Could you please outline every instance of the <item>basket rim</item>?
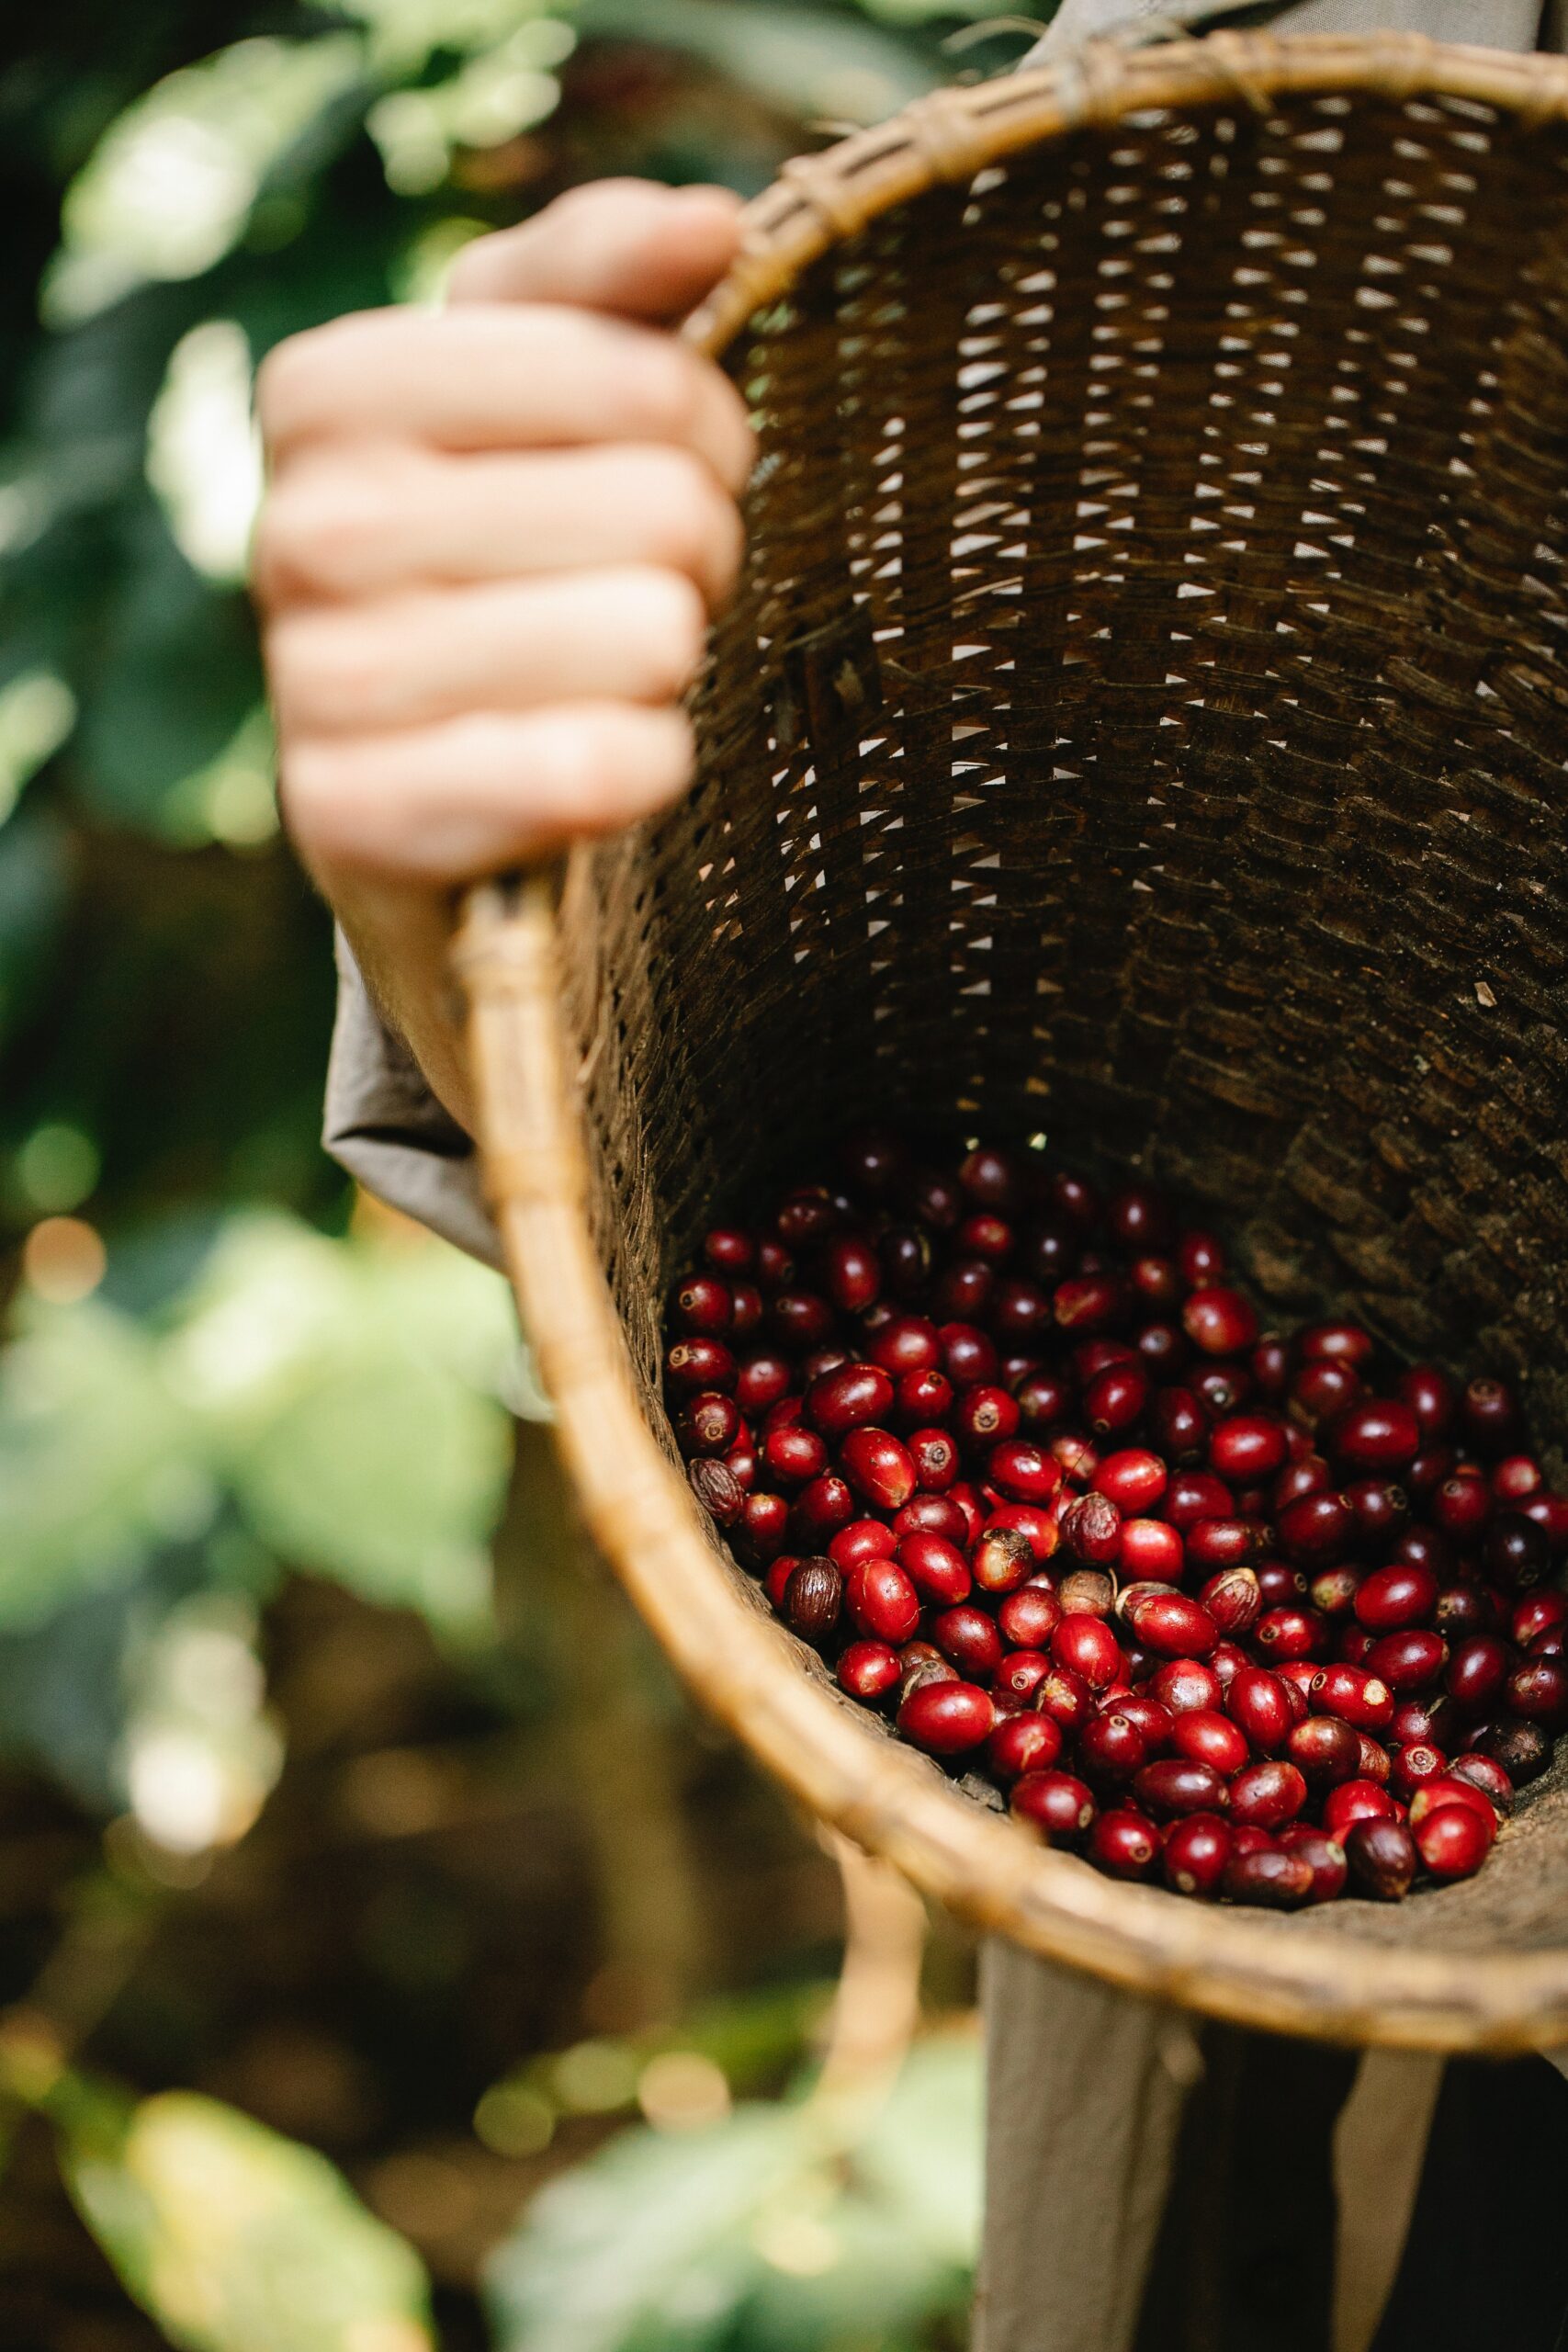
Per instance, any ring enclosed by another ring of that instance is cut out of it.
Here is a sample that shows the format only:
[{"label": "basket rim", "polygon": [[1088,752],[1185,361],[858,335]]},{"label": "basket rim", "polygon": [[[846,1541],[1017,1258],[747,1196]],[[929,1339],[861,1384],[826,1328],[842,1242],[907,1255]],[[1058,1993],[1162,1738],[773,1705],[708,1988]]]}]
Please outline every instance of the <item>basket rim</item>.
[{"label": "basket rim", "polygon": [[[797,1645],[739,1591],[686,1487],[644,1419],[622,1329],[590,1232],[578,1085],[558,992],[558,876],[539,874],[470,892],[452,952],[470,1007],[468,1038],[484,1179],[566,1464],[590,1529],[631,1599],[696,1697],[797,1800],[977,1927],[1135,1993],[1260,2030],[1355,2043],[1501,2053],[1568,2045],[1568,1923],[1561,1948],[1480,1954],[1358,1941],[1300,1915],[1289,1919],[1185,1902],[1160,1890],[1111,1880],[963,1796],[918,1752],[887,1737],[802,1668]],[[924,97],[882,124],[792,164],[747,211],[744,246],[732,272],[685,325],[692,341],[715,356],[820,254],[897,203],[1083,126],[1104,129],[1140,112],[1243,100],[1261,112],[1276,93],[1455,96],[1515,112],[1529,128],[1568,118],[1568,58],[1438,43],[1418,34],[1288,35],[1224,32],[1141,48],[1095,41],[1060,62]]]}]

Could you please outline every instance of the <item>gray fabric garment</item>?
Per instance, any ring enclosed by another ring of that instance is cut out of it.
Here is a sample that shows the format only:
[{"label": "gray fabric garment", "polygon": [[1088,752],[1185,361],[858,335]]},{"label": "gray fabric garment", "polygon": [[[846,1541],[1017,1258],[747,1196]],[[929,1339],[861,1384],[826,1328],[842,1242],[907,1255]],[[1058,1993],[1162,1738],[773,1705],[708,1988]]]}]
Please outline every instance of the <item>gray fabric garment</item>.
[{"label": "gray fabric garment", "polygon": [[387,1027],[371,1001],[346,941],[339,931],[335,939],[339,982],[336,1015],[327,1073],[323,1136],[325,1149],[375,1195],[411,1216],[472,1255],[498,1267],[502,1263],[499,1237],[483,1202],[474,1145],[429,1090],[410,1049]]},{"label": "gray fabric garment", "polygon": [[[1190,2034],[1167,2013],[1045,1964],[1003,1943],[988,1945],[983,1969],[990,2097],[986,2241],[976,2352],[1127,2352],[1164,2196],[1185,2085]],[[481,1202],[471,1144],[429,1094],[407,1049],[380,1023],[345,948],[342,952],[338,1024],[328,1078],[326,1148],[372,1191],[492,1264],[500,1261],[497,1238]],[[1280,29],[1326,31],[1395,28],[1520,50],[1534,46],[1542,11],[1536,0],[1307,0],[1281,14]],[[1032,60],[1049,58],[1134,17],[1178,13],[1183,0],[1066,0]],[[1337,2352],[1360,2352],[1393,2266],[1375,2245],[1362,2253],[1375,2273],[1342,2324]],[[1551,0],[1548,46],[1560,47],[1568,0]],[[1404,2229],[1408,2208],[1388,2221],[1391,2233]],[[1347,2143],[1339,2159],[1353,2167],[1357,2152]]]},{"label": "gray fabric garment", "polygon": [[1123,2352],[1136,2325],[1143,2284],[1157,2233],[1182,2106],[1201,2066],[1195,2035],[1184,2018],[994,1940],[984,1951],[980,1987],[987,2027],[987,2228],[974,2324],[973,2352]]},{"label": "gray fabric garment", "polygon": [[[1421,32],[1439,40],[1476,43],[1517,51],[1534,49],[1542,18],[1540,0],[1298,0],[1298,5],[1280,8],[1277,28],[1286,32],[1338,33],[1382,29]],[[1216,0],[1064,0],[1043,40],[1028,54],[1025,63],[1045,63],[1088,40],[1147,17],[1184,21],[1214,10]],[[1557,12],[1565,13],[1565,0],[1553,0]],[[1547,45],[1561,45],[1553,37]]]}]

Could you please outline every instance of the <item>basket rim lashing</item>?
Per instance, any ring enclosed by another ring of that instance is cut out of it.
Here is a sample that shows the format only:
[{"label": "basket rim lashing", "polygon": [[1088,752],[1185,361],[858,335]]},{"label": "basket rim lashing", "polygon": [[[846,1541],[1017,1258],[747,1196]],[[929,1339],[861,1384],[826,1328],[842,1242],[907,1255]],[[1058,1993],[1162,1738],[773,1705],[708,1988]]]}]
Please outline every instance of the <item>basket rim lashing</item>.
[{"label": "basket rim lashing", "polygon": [[[1263,2030],[1392,2046],[1506,2052],[1568,2044],[1568,1919],[1560,1950],[1461,1951],[1360,1941],[1305,1915],[1278,1919],[1112,1881],[973,1801],[803,1668],[798,1645],[741,1590],[639,1404],[624,1335],[591,1230],[579,1075],[560,999],[556,878],[538,875],[472,893],[454,952],[470,1005],[469,1044],[485,1181],[567,1466],[592,1533],[661,1645],[700,1700],[807,1809],[898,1866],[919,1889],[987,1930],[1134,1992]],[[895,206],[1077,129],[1108,127],[1132,115],[1245,104],[1263,113],[1276,96],[1346,94],[1457,99],[1504,110],[1531,128],[1568,119],[1568,60],[1438,44],[1416,35],[1284,36],[1230,32],[1135,49],[1097,42],[1057,64],[933,96],[823,153],[795,161],[749,210],[741,258],[686,330],[715,357],[822,254]]]}]

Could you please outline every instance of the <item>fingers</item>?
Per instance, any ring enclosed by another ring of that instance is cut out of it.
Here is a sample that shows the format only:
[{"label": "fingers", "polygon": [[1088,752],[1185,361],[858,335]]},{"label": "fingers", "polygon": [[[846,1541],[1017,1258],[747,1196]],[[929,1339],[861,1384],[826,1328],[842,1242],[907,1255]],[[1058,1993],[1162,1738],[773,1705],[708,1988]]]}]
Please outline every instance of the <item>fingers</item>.
[{"label": "fingers", "polygon": [[459,255],[448,281],[451,302],[536,302],[574,305],[647,321],[673,321],[696,304],[734,260],[740,243],[740,201],[728,190],[712,187],[671,189],[631,180],[607,181],[572,191],[519,227],[478,240]]},{"label": "fingers", "polygon": [[255,556],[257,589],[266,603],[384,597],[416,586],[634,565],[662,567],[691,578],[712,610],[727,599],[739,568],[743,536],[738,510],[701,458],[675,445],[616,445],[545,453],[450,456],[394,444],[373,444],[355,450],[304,451],[275,490],[262,518]]},{"label": "fingers", "polygon": [[604,696],[641,703],[672,701],[685,689],[702,655],[705,624],[704,605],[690,580],[668,571],[629,567],[536,581],[504,582],[418,593],[367,605],[309,608],[278,620],[271,633],[269,654],[275,704],[282,728],[307,735],[375,732],[428,724],[464,710],[525,709],[547,703]]},{"label": "fingers", "polygon": [[282,782],[285,814],[305,861],[329,886],[343,872],[448,888],[549,854],[574,839],[611,831],[656,813],[678,797],[691,776],[692,741],[689,722],[679,711],[591,702],[523,714],[484,712],[389,735],[299,741],[286,752]]},{"label": "fingers", "polygon": [[258,410],[276,465],[306,444],[368,438],[424,441],[451,451],[575,446],[607,441],[672,444],[694,450],[733,493],[743,488],[752,462],[752,436],[739,396],[720,371],[670,335],[568,309],[472,304],[439,315],[391,310],[353,315],[295,337],[267,356],[258,382]]}]

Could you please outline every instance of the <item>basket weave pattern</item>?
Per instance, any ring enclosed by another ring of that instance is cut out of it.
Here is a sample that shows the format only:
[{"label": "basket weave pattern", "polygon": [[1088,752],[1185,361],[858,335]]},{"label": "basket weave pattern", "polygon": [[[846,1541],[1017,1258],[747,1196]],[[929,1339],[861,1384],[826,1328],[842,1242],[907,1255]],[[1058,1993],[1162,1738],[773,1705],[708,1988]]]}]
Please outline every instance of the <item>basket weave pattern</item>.
[{"label": "basket weave pattern", "polygon": [[563,885],[482,893],[462,934],[491,1188],[568,1454],[601,1541],[693,1682],[803,1798],[987,1924],[1127,1984],[1275,2028],[1461,2047],[1568,2041],[1568,1795],[1548,1782],[1478,1880],[1389,1912],[1358,1902],[1290,1922],[1199,1910],[1039,1849],[836,1699],[818,1663],[764,1618],[678,1485],[658,1393],[658,1332],[668,1285],[708,1213],[868,1114],[958,1134],[1033,1135],[1090,1170],[1144,1167],[1207,1205],[1280,1315],[1351,1305],[1401,1349],[1520,1375],[1537,1432],[1568,1439],[1568,857],[1562,818],[1568,730],[1568,82],[1559,62],[1389,42],[1212,36],[957,92],[793,171],[757,209],[747,258],[694,330],[725,356],[760,421],[748,570],[699,691],[700,779],[662,826],[570,859]]}]

